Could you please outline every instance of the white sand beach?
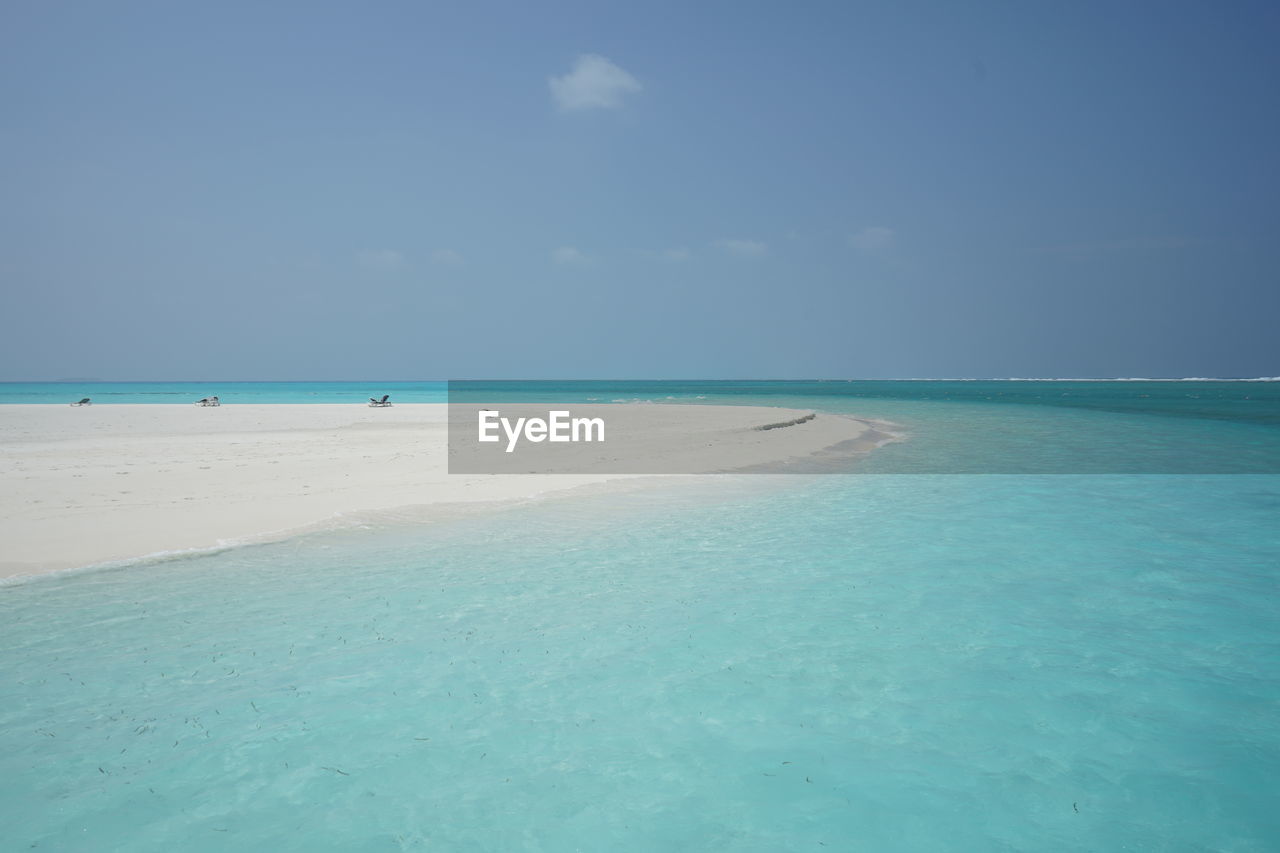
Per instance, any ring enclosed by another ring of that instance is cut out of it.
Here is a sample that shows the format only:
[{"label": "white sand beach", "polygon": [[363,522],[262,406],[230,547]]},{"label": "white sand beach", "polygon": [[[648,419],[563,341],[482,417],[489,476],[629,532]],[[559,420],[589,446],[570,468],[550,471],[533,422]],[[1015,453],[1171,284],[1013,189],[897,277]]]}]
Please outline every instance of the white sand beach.
[{"label": "white sand beach", "polygon": [[[631,475],[449,475],[447,461],[447,407],[443,404],[410,404],[381,409],[341,404],[194,406],[124,404],[78,408],[47,405],[0,405],[0,577],[31,574],[289,535],[357,513],[407,507],[519,500]],[[656,431],[700,430],[708,470],[766,465],[808,456],[829,447],[875,435],[872,423],[826,414],[778,429],[759,428],[804,418],[808,411],[772,407],[643,406]]]}]

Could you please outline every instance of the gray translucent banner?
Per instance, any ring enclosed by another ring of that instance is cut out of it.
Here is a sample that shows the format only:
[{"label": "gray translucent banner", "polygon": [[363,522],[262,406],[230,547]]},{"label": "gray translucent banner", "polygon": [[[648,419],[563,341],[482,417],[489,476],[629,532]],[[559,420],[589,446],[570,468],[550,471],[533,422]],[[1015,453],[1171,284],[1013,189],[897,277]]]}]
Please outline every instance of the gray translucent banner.
[{"label": "gray translucent banner", "polygon": [[451,381],[448,388],[449,471],[460,474],[682,474],[699,473],[1036,474],[1280,474],[1280,425],[1269,420],[1273,405],[1263,392],[1213,391],[1192,383],[1169,383],[1179,387],[1110,385],[988,383],[976,391],[963,383],[796,383]]}]

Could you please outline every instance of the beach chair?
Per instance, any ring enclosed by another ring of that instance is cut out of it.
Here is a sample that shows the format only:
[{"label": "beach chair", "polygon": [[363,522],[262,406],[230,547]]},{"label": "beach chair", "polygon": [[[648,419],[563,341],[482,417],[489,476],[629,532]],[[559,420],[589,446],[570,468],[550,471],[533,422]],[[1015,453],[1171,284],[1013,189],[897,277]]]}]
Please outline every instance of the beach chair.
[{"label": "beach chair", "polygon": [[91,401],[90,398],[84,398],[77,402],[70,403],[70,406],[77,407],[91,405]]},{"label": "beach chair", "polygon": [[384,396],[380,399],[370,398],[369,403],[369,407],[389,407],[392,405],[389,401],[389,394]]}]

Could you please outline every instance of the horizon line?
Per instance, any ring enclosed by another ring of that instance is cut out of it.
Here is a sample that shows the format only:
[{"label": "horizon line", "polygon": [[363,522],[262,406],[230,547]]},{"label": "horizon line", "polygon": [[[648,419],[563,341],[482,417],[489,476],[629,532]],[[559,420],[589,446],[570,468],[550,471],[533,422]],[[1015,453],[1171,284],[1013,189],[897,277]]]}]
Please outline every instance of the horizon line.
[{"label": "horizon line", "polygon": [[568,378],[535,378],[519,377],[443,379],[396,379],[386,378],[352,379],[124,379],[80,378],[0,380],[0,384],[333,384],[340,384],[487,382],[707,382],[715,383],[744,382],[975,382],[986,381],[1031,382],[1280,382],[1280,376],[1224,377],[1189,376],[1185,377],[990,377],[879,377],[745,378],[622,378],[618,377]]}]

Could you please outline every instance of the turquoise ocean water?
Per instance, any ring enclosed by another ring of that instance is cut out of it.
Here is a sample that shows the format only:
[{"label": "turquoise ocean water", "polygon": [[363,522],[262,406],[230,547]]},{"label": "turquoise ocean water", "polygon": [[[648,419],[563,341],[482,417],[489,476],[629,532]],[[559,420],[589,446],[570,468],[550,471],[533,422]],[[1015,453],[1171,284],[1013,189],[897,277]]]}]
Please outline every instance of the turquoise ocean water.
[{"label": "turquoise ocean water", "polygon": [[[909,437],[866,460],[867,476],[693,478],[641,489],[604,490],[422,524],[400,514],[353,529],[117,569],[49,577],[0,588],[0,849],[82,850],[1275,850],[1280,834],[1272,793],[1280,771],[1280,383],[647,383],[557,389],[560,396],[801,405],[895,420]],[[410,402],[411,388],[315,384],[319,395],[388,393]],[[418,382],[424,399],[444,400],[444,386]]]}]

